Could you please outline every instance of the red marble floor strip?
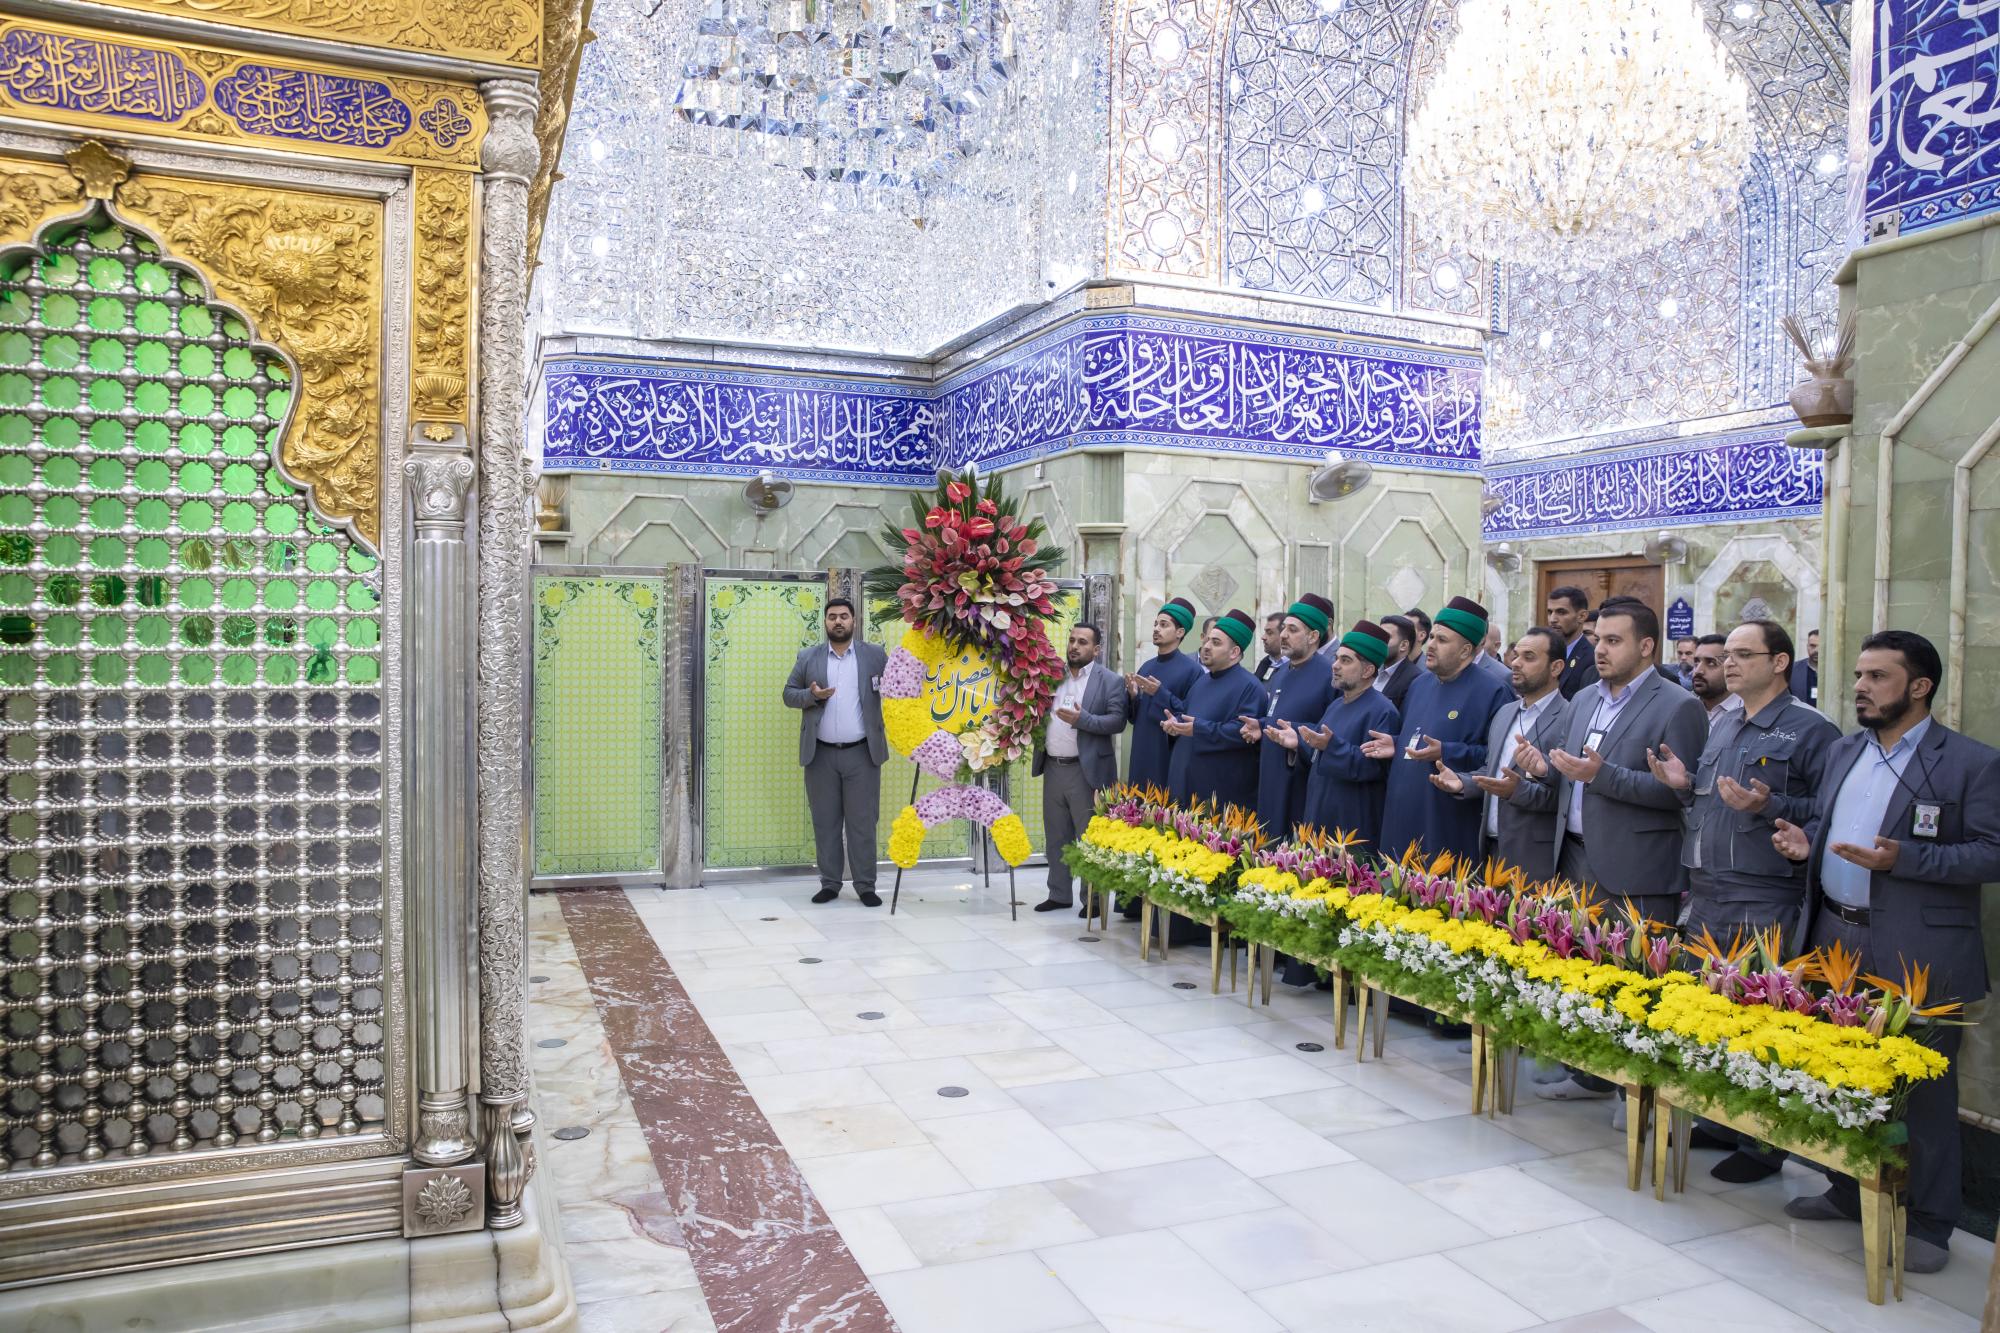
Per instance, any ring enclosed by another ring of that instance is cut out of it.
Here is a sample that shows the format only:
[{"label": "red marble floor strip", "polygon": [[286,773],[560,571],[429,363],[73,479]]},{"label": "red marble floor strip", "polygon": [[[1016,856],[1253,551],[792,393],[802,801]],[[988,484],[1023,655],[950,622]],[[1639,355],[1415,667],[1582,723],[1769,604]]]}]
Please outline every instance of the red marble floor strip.
[{"label": "red marble floor strip", "polygon": [[720,1333],[893,1333],[895,1326],[882,1302],[621,890],[564,891],[557,895],[603,1026]]}]

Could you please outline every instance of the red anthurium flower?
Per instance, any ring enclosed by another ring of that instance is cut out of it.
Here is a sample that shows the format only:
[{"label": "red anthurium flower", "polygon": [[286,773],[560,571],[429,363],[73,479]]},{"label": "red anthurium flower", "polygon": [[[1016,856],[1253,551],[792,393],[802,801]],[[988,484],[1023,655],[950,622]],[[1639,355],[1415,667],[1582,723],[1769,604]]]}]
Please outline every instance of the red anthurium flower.
[{"label": "red anthurium flower", "polygon": [[955,503],[961,503],[971,496],[971,488],[962,482],[954,481],[947,484],[946,493],[949,499]]},{"label": "red anthurium flower", "polygon": [[984,518],[974,518],[967,523],[965,530],[968,536],[975,539],[979,539],[991,536],[994,530],[994,526],[991,520]]},{"label": "red anthurium flower", "polygon": [[976,506],[977,512],[988,515],[993,515],[997,513],[997,506],[994,501],[989,498],[980,500]]}]

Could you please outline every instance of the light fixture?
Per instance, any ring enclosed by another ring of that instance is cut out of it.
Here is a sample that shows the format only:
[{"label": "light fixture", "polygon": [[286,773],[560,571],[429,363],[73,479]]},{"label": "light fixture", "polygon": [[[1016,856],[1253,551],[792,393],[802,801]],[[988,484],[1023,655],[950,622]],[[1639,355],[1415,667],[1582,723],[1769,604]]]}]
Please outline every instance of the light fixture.
[{"label": "light fixture", "polygon": [[768,162],[823,180],[924,189],[942,182],[959,160],[977,151],[992,118],[986,114],[1015,70],[1013,24],[1001,0],[705,0],[675,103],[679,115],[696,125],[751,134]]},{"label": "light fixture", "polygon": [[1752,147],[1748,87],[1687,0],[1464,0],[1456,34],[1409,130],[1404,215],[1427,227],[1440,248],[1556,271],[1597,268],[1694,231],[1725,212],[1737,197]]}]

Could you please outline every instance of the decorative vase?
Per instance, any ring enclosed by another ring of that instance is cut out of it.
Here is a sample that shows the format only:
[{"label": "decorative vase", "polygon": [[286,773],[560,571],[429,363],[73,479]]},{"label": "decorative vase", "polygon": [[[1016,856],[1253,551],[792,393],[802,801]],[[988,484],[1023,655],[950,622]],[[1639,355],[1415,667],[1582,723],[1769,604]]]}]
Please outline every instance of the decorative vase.
[{"label": "decorative vase", "polygon": [[1801,423],[1809,427],[1844,425],[1852,423],[1855,391],[1853,379],[1843,374],[1828,373],[1825,362],[1807,361],[1807,367],[1811,377],[1792,388],[1789,397],[1790,403]]}]

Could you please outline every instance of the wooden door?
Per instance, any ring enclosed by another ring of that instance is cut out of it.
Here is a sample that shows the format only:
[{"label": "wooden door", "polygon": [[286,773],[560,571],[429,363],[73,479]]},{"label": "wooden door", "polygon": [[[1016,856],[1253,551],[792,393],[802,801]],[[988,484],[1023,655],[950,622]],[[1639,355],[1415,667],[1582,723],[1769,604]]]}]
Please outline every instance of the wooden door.
[{"label": "wooden door", "polygon": [[1536,615],[1542,615],[1553,588],[1568,585],[1582,588],[1594,610],[1612,596],[1634,596],[1661,617],[1663,625],[1660,651],[1663,655],[1672,648],[1664,639],[1664,569],[1658,564],[1636,556],[1538,562]]}]

